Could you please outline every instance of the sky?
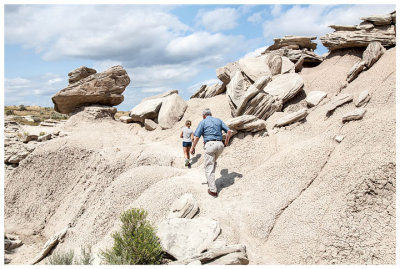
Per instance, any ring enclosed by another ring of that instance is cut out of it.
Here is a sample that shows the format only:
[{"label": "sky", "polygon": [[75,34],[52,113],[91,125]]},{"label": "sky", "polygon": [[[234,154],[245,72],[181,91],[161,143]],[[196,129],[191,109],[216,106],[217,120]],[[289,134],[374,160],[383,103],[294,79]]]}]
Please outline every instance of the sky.
[{"label": "sky", "polygon": [[319,37],[334,31],[328,25],[355,25],[361,22],[360,17],[375,14],[385,14],[395,10],[395,4],[378,5],[368,4],[333,5],[293,4],[289,5],[205,4],[142,5],[138,4],[118,5],[88,4],[84,5],[38,4],[5,4],[4,12],[4,105],[36,105],[52,107],[51,97],[60,90],[68,86],[68,73],[81,66],[87,66],[101,72],[114,65],[122,65],[127,71],[131,81],[123,94],[126,100],[116,107],[124,111],[130,110],[146,97],[177,88],[181,96],[186,100],[203,85],[219,82],[216,76],[216,69],[244,57],[252,57],[258,55],[268,46],[273,44],[273,39],[287,35],[317,36],[317,54],[321,55],[328,50],[319,42]]}]

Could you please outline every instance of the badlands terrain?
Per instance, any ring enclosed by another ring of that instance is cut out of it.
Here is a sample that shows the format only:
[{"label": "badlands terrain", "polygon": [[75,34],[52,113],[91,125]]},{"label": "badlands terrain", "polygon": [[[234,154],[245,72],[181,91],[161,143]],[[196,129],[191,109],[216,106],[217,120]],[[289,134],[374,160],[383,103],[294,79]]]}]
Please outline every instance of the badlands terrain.
[{"label": "badlands terrain", "polygon": [[[178,91],[171,91],[144,100],[130,111],[129,115],[116,120],[114,107],[123,101],[122,92],[131,81],[121,65],[100,73],[87,68],[80,68],[70,73],[70,85],[53,96],[56,111],[71,115],[68,119],[49,126],[32,126],[22,125],[5,118],[5,232],[11,245],[21,242],[5,252],[6,264],[45,264],[52,251],[80,251],[81,246],[90,246],[94,264],[101,264],[100,251],[113,246],[111,234],[120,228],[119,215],[129,208],[142,208],[148,212],[148,219],[157,229],[162,244],[171,264],[395,264],[395,195],[396,183],[395,140],[396,74],[395,13],[382,16],[370,16],[355,26],[331,26],[336,31],[320,38],[329,51],[326,56],[315,55],[315,38],[289,36],[279,39],[258,57],[241,59],[215,70],[221,84],[203,86],[187,102],[181,98]],[[185,168],[179,134],[186,120],[190,119],[194,130],[202,119],[202,110],[207,107],[236,133],[219,159],[216,173],[219,195],[217,199],[208,194],[204,176],[202,142],[197,146],[191,169]],[[53,239],[52,250],[43,248],[48,239]],[[208,253],[212,259],[203,258]]]}]

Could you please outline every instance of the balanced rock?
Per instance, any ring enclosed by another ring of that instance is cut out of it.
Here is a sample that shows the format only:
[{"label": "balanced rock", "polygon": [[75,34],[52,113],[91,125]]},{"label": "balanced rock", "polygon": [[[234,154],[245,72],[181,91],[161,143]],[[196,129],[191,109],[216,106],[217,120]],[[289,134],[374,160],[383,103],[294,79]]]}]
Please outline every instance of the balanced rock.
[{"label": "balanced rock", "polygon": [[145,119],[144,122],[145,129],[149,131],[152,131],[156,129],[158,125],[153,120],[149,119]]},{"label": "balanced rock", "polygon": [[160,239],[163,250],[174,257],[178,260],[183,260],[202,253],[202,252],[208,248],[217,237],[221,230],[218,221],[203,217],[199,217],[194,219],[176,218],[168,219],[164,221],[158,226],[157,235]]},{"label": "balanced rock", "polygon": [[296,112],[292,113],[289,114],[281,118],[277,121],[275,125],[276,127],[280,127],[288,125],[301,120],[305,118],[308,114],[308,112],[306,108],[303,108]]},{"label": "balanced rock", "polygon": [[177,94],[173,94],[163,99],[161,108],[160,108],[158,116],[158,123],[161,127],[163,129],[168,129],[170,128],[177,122],[181,119],[188,106],[184,100]]},{"label": "balanced rock", "polygon": [[300,75],[293,73],[283,74],[278,76],[271,81],[264,89],[265,92],[271,95],[276,97],[281,100],[283,104],[296,95],[300,91],[304,84],[304,82]]},{"label": "balanced rock", "polygon": [[187,193],[183,195],[177,200],[172,204],[170,211],[167,218],[171,219],[172,218],[183,218],[192,219],[199,211],[199,207],[197,201],[196,201],[191,193]]},{"label": "balanced rock", "polygon": [[94,104],[113,106],[120,104],[124,99],[122,94],[127,86],[130,82],[130,78],[125,70],[122,66],[114,66],[104,72],[90,75],[77,81],[55,94],[52,98],[54,105],[54,109],[58,112],[65,114],[73,112],[77,107]]},{"label": "balanced rock", "polygon": [[366,109],[364,108],[358,108],[354,110],[347,113],[342,117],[342,121],[343,123],[349,121],[362,119],[365,113],[366,113]]},{"label": "balanced rock", "polygon": [[368,90],[365,90],[360,93],[358,98],[354,102],[355,106],[358,107],[362,106],[363,105],[369,101],[371,97]]},{"label": "balanced rock", "polygon": [[327,93],[322,91],[312,91],[308,93],[306,99],[307,104],[309,107],[313,107],[317,105],[321,102],[321,100],[327,96]]},{"label": "balanced rock", "polygon": [[95,69],[90,68],[83,66],[82,66],[68,73],[69,79],[69,84],[72,84],[97,72]]},{"label": "balanced rock", "polygon": [[335,32],[326,34],[325,36],[320,37],[321,43],[331,51],[346,48],[367,47],[372,42],[376,41],[380,43],[385,47],[396,46],[396,38],[395,19],[393,20],[393,13],[395,18],[395,12],[384,15],[377,15],[360,18],[365,21],[359,25],[353,26],[331,25]]}]

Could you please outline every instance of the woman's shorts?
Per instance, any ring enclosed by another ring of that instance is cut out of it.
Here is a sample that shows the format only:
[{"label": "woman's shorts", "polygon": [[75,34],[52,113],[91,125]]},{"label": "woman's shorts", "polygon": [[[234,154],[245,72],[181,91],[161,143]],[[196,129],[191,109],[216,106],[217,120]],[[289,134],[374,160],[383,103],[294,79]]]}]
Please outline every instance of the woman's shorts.
[{"label": "woman's shorts", "polygon": [[192,146],[192,142],[183,142],[183,147],[191,147]]}]

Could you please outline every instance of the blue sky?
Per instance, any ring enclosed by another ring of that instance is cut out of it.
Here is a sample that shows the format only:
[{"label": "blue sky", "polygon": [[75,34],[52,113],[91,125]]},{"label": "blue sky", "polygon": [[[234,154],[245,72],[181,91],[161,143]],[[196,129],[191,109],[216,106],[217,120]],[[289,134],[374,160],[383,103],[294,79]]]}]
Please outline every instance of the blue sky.
[{"label": "blue sky", "polygon": [[[273,38],[291,35],[320,36],[333,31],[327,26],[332,24],[353,25],[360,23],[360,17],[375,14],[385,14],[395,10],[395,5],[195,5],[135,5],[6,5],[4,11],[4,105],[28,105],[53,106],[51,96],[68,85],[68,72],[80,66],[88,66],[101,72],[114,65],[121,64],[128,72],[131,82],[124,92],[125,101],[116,108],[120,110],[130,110],[145,97],[172,89],[178,89],[181,96],[186,100],[203,84],[218,82],[215,71],[219,67],[244,57],[254,56],[273,43]],[[327,51],[318,40],[317,54],[322,54]]]}]

